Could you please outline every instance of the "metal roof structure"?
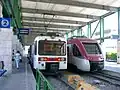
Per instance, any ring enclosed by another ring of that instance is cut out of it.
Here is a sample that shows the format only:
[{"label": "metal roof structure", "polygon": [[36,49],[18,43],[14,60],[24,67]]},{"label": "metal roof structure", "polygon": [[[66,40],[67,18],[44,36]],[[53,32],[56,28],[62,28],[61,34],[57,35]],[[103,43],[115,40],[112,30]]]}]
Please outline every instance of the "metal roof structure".
[{"label": "metal roof structure", "polygon": [[87,25],[88,22],[93,22],[100,19],[101,16],[103,16],[105,17],[109,15],[113,14],[113,13],[118,11],[118,7],[120,7],[120,0],[21,0],[22,8],[22,23],[25,28],[32,28],[31,34],[36,32],[36,34],[40,33],[51,32],[58,32],[64,34],[71,31],[72,30],[78,29],[79,27]]}]

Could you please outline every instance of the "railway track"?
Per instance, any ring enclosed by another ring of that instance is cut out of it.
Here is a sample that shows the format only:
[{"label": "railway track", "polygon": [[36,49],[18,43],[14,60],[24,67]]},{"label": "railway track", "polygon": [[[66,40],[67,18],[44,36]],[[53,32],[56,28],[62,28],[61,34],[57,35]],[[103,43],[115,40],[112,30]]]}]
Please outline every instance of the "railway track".
[{"label": "railway track", "polygon": [[67,90],[75,90],[75,88],[71,86],[68,82],[59,77],[57,77],[58,80],[62,82],[67,86],[70,88]]},{"label": "railway track", "polygon": [[[75,88],[73,87],[66,81],[60,77],[58,76],[50,76],[46,78],[51,82],[51,84],[54,86],[55,90],[75,90]],[[56,85],[55,86],[55,84],[56,84]]]},{"label": "railway track", "polygon": [[[51,84],[55,89],[56,90],[75,90],[75,88],[73,87],[66,81],[61,78],[63,76],[59,75],[61,76],[45,76]],[[35,78],[36,77],[35,72],[36,72],[34,68],[33,70],[32,66],[31,68],[33,72]]]},{"label": "railway track", "polygon": [[[103,72],[98,72],[84,73],[83,72],[83,76],[84,74],[94,78],[96,78],[109,84],[109,85],[113,85],[119,87],[120,87],[120,76],[117,76],[120,74],[115,75],[115,73],[111,74],[113,72],[110,73],[106,71],[101,71]],[[75,90],[76,87],[72,87],[64,78],[63,79],[61,75],[61,77],[59,76],[49,76],[47,77],[48,81],[51,81],[50,82],[53,87],[55,87],[55,90]],[[35,75],[34,69],[33,71],[34,75]],[[52,81],[50,80],[48,78],[49,77],[51,80],[52,78]]]},{"label": "railway track", "polygon": [[95,74],[103,76],[109,78],[119,81],[120,81],[120,77],[108,74],[109,73],[100,72],[96,72]]},{"label": "railway track", "polygon": [[113,85],[118,86],[120,87],[120,77],[108,74],[104,72],[93,72],[89,74],[89,75],[93,77],[101,80]]}]

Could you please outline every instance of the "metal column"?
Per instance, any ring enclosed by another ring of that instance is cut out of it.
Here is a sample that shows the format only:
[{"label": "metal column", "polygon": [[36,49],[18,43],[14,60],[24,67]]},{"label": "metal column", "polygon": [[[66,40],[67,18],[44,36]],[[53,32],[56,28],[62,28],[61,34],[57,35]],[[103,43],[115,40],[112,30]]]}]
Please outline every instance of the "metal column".
[{"label": "metal column", "polygon": [[82,36],[82,27],[80,30],[80,36]]},{"label": "metal column", "polygon": [[118,10],[118,35],[120,39],[120,7]]},{"label": "metal column", "polygon": [[104,41],[104,18],[102,17],[100,17],[100,43],[103,43]]},{"label": "metal column", "polygon": [[66,37],[68,40],[68,33],[66,33]]},{"label": "metal column", "polygon": [[88,23],[88,26],[87,35],[90,39],[91,35],[91,23]]},{"label": "metal column", "polygon": [[82,28],[81,28],[77,30],[77,36],[82,36]]},{"label": "metal column", "polygon": [[77,36],[80,36],[80,29],[78,29],[77,32]]},{"label": "metal column", "polygon": [[100,21],[99,21],[96,26],[94,30],[91,35],[91,39],[92,38],[97,29],[99,25]]},{"label": "metal column", "polygon": [[74,32],[72,30],[71,33],[71,37],[74,36]]}]

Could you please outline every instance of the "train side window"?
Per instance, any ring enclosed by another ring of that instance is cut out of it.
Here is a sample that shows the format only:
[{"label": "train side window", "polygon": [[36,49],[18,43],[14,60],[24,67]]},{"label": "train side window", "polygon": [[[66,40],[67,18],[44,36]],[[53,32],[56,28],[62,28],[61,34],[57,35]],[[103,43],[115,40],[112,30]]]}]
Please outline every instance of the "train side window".
[{"label": "train side window", "polygon": [[74,44],[73,47],[73,55],[77,57],[81,57],[82,56],[77,46]]},{"label": "train side window", "polygon": [[34,51],[35,55],[37,55],[37,41],[35,42]]}]

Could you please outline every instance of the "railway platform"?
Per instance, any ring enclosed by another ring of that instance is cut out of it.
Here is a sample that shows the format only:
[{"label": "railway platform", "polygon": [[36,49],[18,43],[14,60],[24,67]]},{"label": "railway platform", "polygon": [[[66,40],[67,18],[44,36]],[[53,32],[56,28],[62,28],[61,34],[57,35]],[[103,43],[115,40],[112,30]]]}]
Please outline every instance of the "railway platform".
[{"label": "railway platform", "polygon": [[117,62],[106,62],[105,60],[105,68],[103,69],[108,70],[120,73],[120,64],[117,64]]},{"label": "railway platform", "polygon": [[0,90],[35,90],[36,86],[35,79],[30,66],[27,62],[27,59],[25,58],[23,58],[22,62],[18,65],[20,66],[18,70],[15,66],[15,62],[13,60],[12,69],[13,67],[12,72],[12,74],[8,75],[4,75],[1,77],[0,78]]}]

